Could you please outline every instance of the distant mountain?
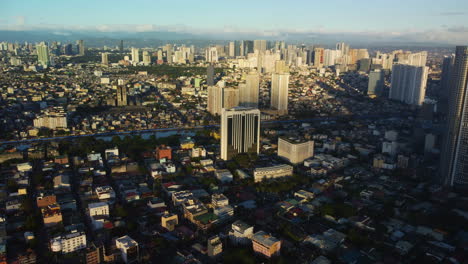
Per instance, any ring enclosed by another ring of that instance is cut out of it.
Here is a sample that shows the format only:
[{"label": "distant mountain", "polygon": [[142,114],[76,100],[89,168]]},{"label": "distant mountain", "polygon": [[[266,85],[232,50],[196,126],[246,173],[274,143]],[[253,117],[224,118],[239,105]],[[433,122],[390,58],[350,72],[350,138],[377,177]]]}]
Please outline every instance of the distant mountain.
[{"label": "distant mountain", "polygon": [[233,32],[211,33],[195,33],[163,31],[133,32],[118,31],[114,32],[61,30],[13,31],[0,30],[0,41],[17,42],[28,42],[55,41],[75,43],[76,40],[83,39],[88,47],[117,46],[120,40],[124,40],[125,47],[135,46],[136,47],[155,47],[168,43],[204,46],[211,44],[222,44],[232,40],[253,39],[282,40],[291,43],[311,45],[312,44],[318,44],[326,46],[333,46],[335,43],[344,41],[355,47],[361,47],[365,48],[378,47],[382,45],[400,47],[449,47],[453,45],[442,43],[439,41],[429,41],[425,40],[425,36],[403,35],[396,35],[398,36],[367,33],[319,33],[285,32],[276,32],[271,34],[259,33],[245,33]]}]

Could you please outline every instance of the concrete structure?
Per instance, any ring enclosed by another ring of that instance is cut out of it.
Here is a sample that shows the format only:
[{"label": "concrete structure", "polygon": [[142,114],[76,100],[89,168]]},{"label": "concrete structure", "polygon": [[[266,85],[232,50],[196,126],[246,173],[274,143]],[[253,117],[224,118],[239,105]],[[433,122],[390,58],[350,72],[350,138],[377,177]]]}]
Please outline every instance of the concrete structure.
[{"label": "concrete structure", "polygon": [[464,186],[468,185],[468,170],[466,169],[468,165],[468,134],[468,104],[466,99],[468,88],[468,46],[458,46],[456,49],[456,56],[451,75],[452,76],[449,87],[450,91],[448,101],[449,108],[448,111],[448,126],[446,131],[443,149],[441,156],[441,176],[446,184],[452,186]]},{"label": "concrete structure", "polygon": [[254,181],[256,182],[260,182],[265,179],[273,179],[277,178],[288,177],[293,175],[293,167],[289,165],[278,165],[274,166],[259,168],[255,168],[253,173],[254,175]]},{"label": "concrete structure", "polygon": [[140,62],[139,53],[139,49],[137,48],[133,48],[132,46],[131,51],[131,59],[133,63],[136,63]]},{"label": "concrete structure", "polygon": [[252,243],[254,252],[258,253],[268,258],[279,255],[280,253],[281,245],[281,241],[263,231],[257,231],[252,237]]},{"label": "concrete structure", "polygon": [[372,96],[372,95],[381,96],[383,92],[384,84],[384,72],[380,70],[374,70],[369,73],[369,80],[368,84],[367,95]]},{"label": "concrete structure", "polygon": [[117,100],[117,106],[124,106],[128,105],[128,94],[127,96],[128,91],[127,87],[122,85],[120,85],[116,87],[116,91],[117,95],[116,94]]},{"label": "concrete structure", "polygon": [[423,103],[426,91],[426,87],[428,75],[429,68],[424,66],[422,67],[409,65],[399,64],[395,64],[392,68],[391,86],[390,91],[389,98],[403,102],[408,104],[420,106]]},{"label": "concrete structure", "polygon": [[233,244],[248,245],[251,241],[253,234],[254,227],[249,225],[244,222],[240,220],[238,220],[233,223],[232,224],[231,229],[229,232],[229,237],[231,241]]},{"label": "concrete structure", "polygon": [[246,80],[245,84],[239,84],[239,106],[248,107],[258,108],[259,97],[259,93],[260,77],[258,73],[254,71],[250,72],[246,75]]},{"label": "concrete structure", "polygon": [[209,238],[207,242],[207,250],[208,256],[212,257],[216,257],[218,255],[222,253],[223,249],[221,239],[220,240],[219,236],[212,236],[214,237]]},{"label": "concrete structure", "polygon": [[51,250],[54,252],[70,253],[73,252],[86,248],[87,245],[86,236],[85,232],[76,230],[73,230],[69,233],[52,239],[51,244]]},{"label": "concrete structure", "polygon": [[278,156],[282,157],[294,164],[301,163],[308,158],[313,157],[314,153],[314,141],[306,140],[301,140],[290,138],[280,137],[278,140]]},{"label": "concrete structure", "polygon": [[221,159],[228,160],[236,155],[242,153],[259,153],[260,141],[260,110],[251,108],[236,107],[228,110],[224,109],[222,110],[221,125]]},{"label": "concrete structure", "polygon": [[280,115],[287,114],[288,112],[288,99],[289,81],[289,77],[290,77],[289,73],[273,73],[271,79],[271,108],[277,110]]},{"label": "concrete structure", "polygon": [[137,242],[127,235],[116,239],[115,242],[116,247],[121,251],[122,256],[122,260],[126,263],[138,263],[139,261],[139,246]]},{"label": "concrete structure", "polygon": [[36,50],[39,64],[46,67],[50,65],[51,64],[50,61],[49,49],[47,45],[43,42],[37,45],[36,46]]},{"label": "concrete structure", "polygon": [[173,213],[165,212],[161,217],[161,226],[165,228],[170,231],[172,231],[174,230],[176,225],[178,225],[178,215]]},{"label": "concrete structure", "polygon": [[207,62],[218,62],[218,51],[216,47],[210,47],[206,49],[205,56]]}]

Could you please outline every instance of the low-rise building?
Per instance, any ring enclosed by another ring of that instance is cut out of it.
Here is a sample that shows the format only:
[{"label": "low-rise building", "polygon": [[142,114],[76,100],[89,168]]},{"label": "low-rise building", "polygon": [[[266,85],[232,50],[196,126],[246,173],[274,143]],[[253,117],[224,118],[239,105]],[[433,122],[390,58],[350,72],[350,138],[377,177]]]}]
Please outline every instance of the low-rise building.
[{"label": "low-rise building", "polygon": [[55,238],[51,241],[51,250],[54,252],[58,252],[69,253],[77,251],[86,248],[86,235],[83,231],[73,230],[71,232]]},{"label": "low-rise building", "polygon": [[278,156],[283,157],[291,163],[296,164],[301,163],[308,158],[313,157],[314,153],[314,141],[308,140],[303,140],[292,138],[280,137],[278,140]]},{"label": "low-rise building", "polygon": [[258,253],[268,258],[279,255],[280,253],[281,245],[281,241],[267,233],[263,231],[257,231],[252,237],[252,244],[254,252]]},{"label": "low-rise building", "polygon": [[240,220],[238,220],[233,223],[232,224],[231,229],[229,232],[229,237],[232,243],[235,244],[246,245],[250,243],[253,235],[253,230],[254,230],[253,226],[251,226]]},{"label": "low-rise building", "polygon": [[121,251],[122,259],[125,263],[138,263],[139,261],[139,245],[137,242],[127,235],[116,239],[115,242],[116,247]]},{"label": "low-rise building", "polygon": [[207,242],[207,250],[208,256],[212,257],[216,257],[218,255],[222,253],[223,249],[221,239],[220,240],[219,236],[212,236],[214,237],[209,238]]},{"label": "low-rise building", "polygon": [[273,179],[277,178],[288,177],[293,175],[293,167],[289,165],[283,164],[284,165],[279,165],[267,167],[259,168],[255,168],[253,173],[254,175],[254,180],[255,182],[259,182],[265,179]]}]

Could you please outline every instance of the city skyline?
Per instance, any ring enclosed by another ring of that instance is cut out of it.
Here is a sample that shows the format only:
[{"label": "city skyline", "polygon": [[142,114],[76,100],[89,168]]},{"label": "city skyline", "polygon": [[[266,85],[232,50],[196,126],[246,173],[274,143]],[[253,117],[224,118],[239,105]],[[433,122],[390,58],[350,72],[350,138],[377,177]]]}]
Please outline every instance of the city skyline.
[{"label": "city skyline", "polygon": [[[384,8],[380,5],[365,0],[358,4],[340,0],[323,2],[311,1],[295,1],[289,6],[299,8],[284,9],[282,4],[277,1],[267,3],[263,1],[252,3],[239,2],[236,6],[209,1],[192,8],[178,9],[170,3],[160,2],[140,1],[130,6],[112,4],[108,1],[90,2],[86,1],[79,5],[55,1],[20,3],[8,2],[0,11],[0,30],[16,31],[45,30],[51,31],[58,36],[81,32],[107,33],[112,32],[168,32],[185,33],[216,39],[232,39],[248,35],[268,38],[287,39],[321,39],[333,37],[345,40],[352,38],[360,38],[372,41],[425,42],[448,44],[461,44],[468,41],[467,27],[468,21],[468,3],[457,0],[427,3],[419,0],[410,2],[396,1]],[[182,0],[181,6],[193,4]],[[318,6],[324,12],[314,12]],[[86,16],[73,15],[86,12]],[[63,10],[74,10],[73,14]]]}]

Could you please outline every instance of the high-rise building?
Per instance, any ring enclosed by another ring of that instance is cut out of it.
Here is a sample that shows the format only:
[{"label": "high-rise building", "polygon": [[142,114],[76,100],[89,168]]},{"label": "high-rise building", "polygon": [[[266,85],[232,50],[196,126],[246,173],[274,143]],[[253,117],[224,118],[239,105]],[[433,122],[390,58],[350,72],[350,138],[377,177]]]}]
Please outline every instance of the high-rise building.
[{"label": "high-rise building", "polygon": [[303,140],[294,138],[280,137],[278,140],[278,156],[282,157],[286,159],[290,162],[294,164],[301,163],[308,158],[313,157],[314,153],[314,141],[308,140]]},{"label": "high-rise building", "polygon": [[122,54],[124,50],[123,41],[124,40],[120,40],[119,47],[120,54],[121,52]]},{"label": "high-rise building", "polygon": [[108,65],[108,53],[104,52],[101,54],[102,59],[101,57],[101,64],[106,65]]},{"label": "high-rise building", "polygon": [[466,98],[468,89],[468,46],[456,46],[455,59],[451,74],[451,79],[449,85],[449,93],[448,125],[445,136],[443,149],[441,156],[441,168],[440,172],[445,184],[452,186],[467,186],[468,184],[468,105]]},{"label": "high-rise building", "polygon": [[218,49],[215,47],[208,47],[206,50],[205,57],[207,62],[218,62]]},{"label": "high-rise building", "polygon": [[132,46],[131,53],[131,58],[132,62],[136,63],[140,62],[139,53],[139,49],[137,48],[133,48]]},{"label": "high-rise building", "polygon": [[324,48],[314,48],[314,53],[313,62],[315,67],[319,68],[323,66],[324,60]]},{"label": "high-rise building", "polygon": [[224,160],[228,160],[241,153],[259,153],[260,141],[260,110],[252,108],[236,107],[231,109],[223,109],[221,119],[221,158]]},{"label": "high-rise building", "polygon": [[246,80],[245,84],[240,84],[239,87],[239,106],[258,108],[259,96],[259,90],[260,78],[258,73],[253,71],[246,75]]},{"label": "high-rise building", "polygon": [[265,40],[254,40],[253,45],[253,51],[259,50],[257,51],[262,52],[263,52],[267,50],[267,41]]},{"label": "high-rise building", "polygon": [[405,103],[418,106],[422,105],[425,96],[428,73],[428,67],[422,66],[423,67],[401,64],[395,64],[392,68],[391,86],[390,91],[389,98],[391,99],[398,100]]},{"label": "high-rise building", "polygon": [[39,64],[43,65],[44,66],[49,66],[50,64],[50,58],[48,46],[43,42],[37,45],[36,44],[36,48],[38,59]]},{"label": "high-rise building", "polygon": [[214,66],[213,64],[209,64],[207,68],[207,85],[209,86],[213,86],[214,84],[214,75],[215,73]]},{"label": "high-rise building", "polygon": [[367,95],[371,96],[372,95],[381,96],[383,92],[384,84],[384,72],[380,70],[374,70],[369,73],[369,80],[368,84]]},{"label": "high-rise building", "polygon": [[216,115],[216,114],[221,115],[222,109],[227,108],[225,109],[230,109],[239,105],[239,90],[234,88],[223,87],[217,86],[208,86],[208,96],[207,109],[211,114]]},{"label": "high-rise building", "polygon": [[273,73],[271,80],[271,108],[278,110],[279,115],[288,114],[288,101],[289,79],[289,73]]},{"label": "high-rise building", "polygon": [[128,104],[127,99],[127,87],[123,85],[122,86],[118,85],[116,89],[117,95],[117,106],[125,106]]},{"label": "high-rise building", "polygon": [[445,56],[443,60],[441,77],[440,84],[440,93],[439,95],[440,99],[445,101],[448,99],[449,91],[449,83],[451,78],[451,74],[453,67],[455,59],[455,54],[451,54],[453,55]]},{"label": "high-rise building", "polygon": [[66,55],[73,55],[73,48],[72,44],[69,43],[69,44],[64,45],[63,48],[63,54]]},{"label": "high-rise building", "polygon": [[143,63],[146,67],[147,66],[151,64],[151,56],[148,51],[143,51],[142,57],[143,61]]},{"label": "high-rise building", "polygon": [[235,42],[229,42],[229,57],[233,57],[237,56],[235,54]]},{"label": "high-rise building", "polygon": [[236,41],[234,42],[235,44],[235,57],[239,56],[243,56],[242,51],[241,53],[241,49],[243,52],[243,42],[241,41]]},{"label": "high-rise building", "polygon": [[254,51],[254,42],[250,40],[244,40],[243,43],[243,54],[241,55],[246,56],[250,53],[253,53]]},{"label": "high-rise building", "polygon": [[78,52],[80,56],[84,56],[85,54],[85,49],[84,40],[78,40]]}]

